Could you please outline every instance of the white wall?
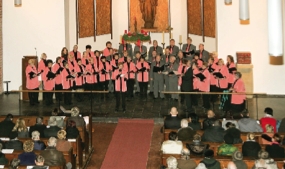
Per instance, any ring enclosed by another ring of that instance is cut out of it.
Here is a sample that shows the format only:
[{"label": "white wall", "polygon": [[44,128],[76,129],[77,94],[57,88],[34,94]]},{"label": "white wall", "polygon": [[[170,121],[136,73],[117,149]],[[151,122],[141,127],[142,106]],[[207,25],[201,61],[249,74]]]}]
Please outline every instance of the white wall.
[{"label": "white wall", "polygon": [[270,94],[285,94],[284,80],[285,82],[285,76],[278,76],[278,73],[285,72],[285,65],[278,66],[270,65],[269,62],[268,50],[267,13],[267,0],[250,0],[250,25],[240,25],[239,18],[239,1],[233,1],[232,6],[226,6],[223,1],[216,1],[217,10],[217,34],[218,32],[217,41],[217,46],[220,57],[225,59],[227,55],[231,55],[236,56],[236,51],[250,51],[252,55],[252,63],[254,66],[253,70],[254,82],[254,92],[264,92]]},{"label": "white wall", "polygon": [[24,55],[36,55],[35,48],[37,48],[38,57],[39,55],[44,52],[49,56],[47,57],[54,59],[60,55],[61,49],[65,44],[65,32],[64,9],[64,1],[58,0],[27,0],[23,1],[22,7],[14,7],[14,1],[10,0],[4,0],[2,6],[3,4],[3,73],[4,75],[3,80],[10,80],[9,89],[13,90],[17,90],[22,83],[21,72],[22,71],[21,64],[21,60]]}]

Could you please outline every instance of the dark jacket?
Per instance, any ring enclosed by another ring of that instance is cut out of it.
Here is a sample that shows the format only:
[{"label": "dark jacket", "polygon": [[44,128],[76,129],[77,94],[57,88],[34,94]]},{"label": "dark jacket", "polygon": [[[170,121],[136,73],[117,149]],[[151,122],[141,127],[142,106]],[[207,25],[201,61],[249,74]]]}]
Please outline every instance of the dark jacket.
[{"label": "dark jacket", "polygon": [[72,117],[69,117],[67,121],[67,125],[69,121],[72,120],[75,122],[77,127],[84,127],[85,126],[85,122],[83,117],[76,116]]},{"label": "dark jacket", "polygon": [[186,71],[184,76],[182,76],[182,80],[181,89],[186,92],[190,92],[193,91],[193,71],[191,66],[190,69],[189,67],[187,71]]},{"label": "dark jacket", "polygon": [[252,141],[247,141],[243,143],[242,148],[242,153],[244,157],[251,157],[258,158],[258,153],[261,149],[261,147],[258,142]]},{"label": "dark jacket", "polygon": [[206,118],[205,120],[204,118],[203,125],[203,130],[206,130],[207,128],[212,126],[214,122],[215,120],[216,122],[216,118]]},{"label": "dark jacket", "polygon": [[47,169],[49,167],[47,166],[35,166],[31,169]]},{"label": "dark jacket", "polygon": [[45,160],[44,165],[51,166],[62,166],[66,164],[64,163],[66,163],[64,158],[63,153],[55,149],[57,148],[54,147],[47,147],[45,150],[41,151],[41,155],[43,156]]},{"label": "dark jacket", "polygon": [[204,144],[200,142],[195,142],[191,143],[186,143],[186,147],[190,150],[190,154],[194,155],[198,155],[199,156],[203,155],[205,151],[209,148],[209,144]]},{"label": "dark jacket", "polygon": [[44,130],[46,129],[46,125],[40,124],[35,124],[35,125],[30,127],[29,131],[30,137],[32,136],[32,132],[34,131],[38,131],[39,132],[41,137],[44,137]]},{"label": "dark jacket", "polygon": [[37,140],[38,141],[34,141],[34,150],[44,150],[46,147],[45,143],[43,141]]},{"label": "dark jacket", "polygon": [[7,162],[9,162],[5,156],[6,155],[0,152],[0,165],[5,165],[9,163]]},{"label": "dark jacket", "polygon": [[234,127],[230,128],[226,130],[226,134],[227,134],[231,135],[234,139],[234,144],[242,143],[243,142],[241,138],[241,134],[240,130]]},{"label": "dark jacket", "polygon": [[199,123],[188,123],[188,126],[192,128],[193,130],[198,131],[196,130],[201,130],[201,124]]},{"label": "dark jacket", "polygon": [[26,131],[24,131],[18,132],[18,138],[29,138],[29,133],[27,129]]},{"label": "dark jacket", "polygon": [[8,141],[5,145],[6,150],[7,149],[22,150],[23,150],[23,143],[21,141],[17,140],[12,140]]},{"label": "dark jacket", "polygon": [[205,158],[199,163],[204,163],[207,169],[221,169],[220,162],[213,158]]},{"label": "dark jacket", "polygon": [[219,126],[213,126],[208,128],[204,131],[204,132],[202,136],[202,141],[205,142],[224,142],[224,133],[225,133],[223,128]]},{"label": "dark jacket", "polygon": [[265,150],[269,153],[269,157],[272,158],[284,158],[285,156],[284,152],[284,148],[280,146],[280,145],[276,143],[272,143],[272,145],[267,145],[265,148]]},{"label": "dark jacket", "polygon": [[12,129],[13,129],[15,125],[12,121],[6,119],[1,122],[0,123],[0,137],[9,137],[9,136],[12,131]]},{"label": "dark jacket", "polygon": [[44,131],[44,136],[45,138],[56,137],[57,139],[57,132],[62,129],[57,126],[50,126],[50,128],[46,128]]},{"label": "dark jacket", "polygon": [[75,127],[67,127],[66,130],[66,137],[67,139],[72,138],[77,138],[79,134],[79,130]]},{"label": "dark jacket", "polygon": [[18,157],[20,160],[20,165],[35,165],[36,154],[33,152],[24,152],[20,154],[19,153]]},{"label": "dark jacket", "polygon": [[192,141],[193,139],[193,137],[196,133],[197,132],[190,127],[185,127],[187,128],[180,128],[177,133],[178,135],[178,140],[181,141]]},{"label": "dark jacket", "polygon": [[285,119],[284,117],[281,121],[280,125],[278,129],[278,132],[285,132]]},{"label": "dark jacket", "polygon": [[167,129],[179,129],[181,126],[181,118],[180,118],[177,116],[173,117],[171,116],[167,116],[165,119],[164,124],[164,128]]}]

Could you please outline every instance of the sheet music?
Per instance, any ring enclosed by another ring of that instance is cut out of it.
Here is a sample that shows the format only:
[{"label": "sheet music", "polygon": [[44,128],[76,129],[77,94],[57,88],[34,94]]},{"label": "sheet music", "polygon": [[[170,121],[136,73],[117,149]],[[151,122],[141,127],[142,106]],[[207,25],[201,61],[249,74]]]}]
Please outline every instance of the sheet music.
[{"label": "sheet music", "polygon": [[0,168],[4,168],[4,165],[0,165]]},{"label": "sheet music", "polygon": [[1,139],[0,137],[0,140],[5,141],[9,141],[11,139],[2,137]]},{"label": "sheet music", "polygon": [[76,139],[68,139],[68,142],[76,142]]},{"label": "sheet music", "polygon": [[89,123],[89,116],[84,116],[83,118],[86,124],[86,127]]},{"label": "sheet music", "polygon": [[2,149],[2,153],[5,154],[12,154],[14,150],[15,149]]}]

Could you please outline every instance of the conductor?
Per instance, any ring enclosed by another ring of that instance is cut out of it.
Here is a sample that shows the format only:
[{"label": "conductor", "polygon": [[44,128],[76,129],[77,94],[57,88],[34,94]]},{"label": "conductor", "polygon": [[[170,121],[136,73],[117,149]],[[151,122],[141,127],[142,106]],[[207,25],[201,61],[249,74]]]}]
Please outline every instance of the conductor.
[{"label": "conductor", "polygon": [[[191,61],[187,59],[185,62],[186,62],[186,72],[183,74],[181,74],[182,78],[182,82],[181,87],[182,91],[187,92],[192,92],[193,90],[193,72],[191,64]],[[186,103],[186,107],[185,112],[191,112],[192,110],[191,96],[190,94],[186,94],[185,97]]]}]

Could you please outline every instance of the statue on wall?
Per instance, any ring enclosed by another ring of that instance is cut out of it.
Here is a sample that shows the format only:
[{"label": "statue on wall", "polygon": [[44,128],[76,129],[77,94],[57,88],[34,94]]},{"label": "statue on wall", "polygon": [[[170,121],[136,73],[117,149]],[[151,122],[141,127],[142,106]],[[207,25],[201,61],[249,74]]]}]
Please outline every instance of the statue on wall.
[{"label": "statue on wall", "polygon": [[142,19],[145,21],[144,28],[154,28],[154,25],[156,13],[156,8],[158,4],[157,3],[158,0],[139,0],[140,2],[140,8],[142,15]]}]

